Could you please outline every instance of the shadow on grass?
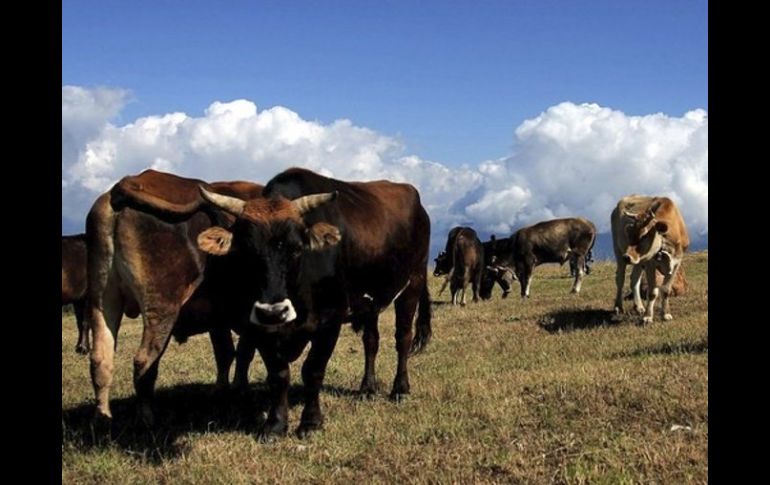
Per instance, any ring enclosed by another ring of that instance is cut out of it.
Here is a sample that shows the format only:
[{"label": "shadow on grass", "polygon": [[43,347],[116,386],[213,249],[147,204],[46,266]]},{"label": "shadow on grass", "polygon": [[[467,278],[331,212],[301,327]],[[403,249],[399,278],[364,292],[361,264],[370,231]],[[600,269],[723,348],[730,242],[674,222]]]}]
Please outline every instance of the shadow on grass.
[{"label": "shadow on grass", "polygon": [[[186,451],[185,446],[177,443],[177,438],[188,433],[217,433],[237,431],[255,436],[269,407],[267,386],[263,383],[250,384],[248,391],[216,392],[214,384],[186,384],[156,391],[153,403],[155,426],[150,430],[136,419],[135,397],[110,400],[113,417],[112,428],[112,439],[109,445],[102,440],[95,442],[91,430],[91,419],[94,413],[94,405],[88,402],[62,411],[63,438],[81,448],[88,449],[113,446],[132,455],[138,455],[149,462],[157,464],[163,460],[179,456]],[[293,407],[303,404],[303,387],[297,383],[289,388],[289,405]],[[333,386],[324,386],[321,393],[330,395],[358,397],[360,392]],[[289,435],[299,423],[290,423]]]},{"label": "shadow on grass", "polygon": [[550,333],[568,332],[576,330],[581,330],[594,328],[604,326],[616,325],[628,319],[628,316],[616,316],[614,312],[609,310],[589,309],[582,309],[580,310],[564,310],[548,314],[540,318],[538,322],[539,326]]},{"label": "shadow on grass", "polygon": [[612,355],[611,358],[618,358],[635,357],[653,355],[661,355],[680,354],[684,353],[691,354],[699,354],[708,352],[708,338],[696,342],[690,341],[670,342],[628,351],[620,352]]}]

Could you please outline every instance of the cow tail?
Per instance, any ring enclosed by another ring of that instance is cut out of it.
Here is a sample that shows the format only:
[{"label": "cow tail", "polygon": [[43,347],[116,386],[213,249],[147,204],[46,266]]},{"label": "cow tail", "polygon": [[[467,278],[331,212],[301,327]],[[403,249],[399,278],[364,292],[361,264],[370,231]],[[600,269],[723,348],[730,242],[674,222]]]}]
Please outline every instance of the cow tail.
[{"label": "cow tail", "polygon": [[432,337],[431,318],[431,303],[427,283],[424,279],[419,300],[418,312],[415,325],[415,332],[410,351],[410,355],[416,354],[422,351],[427,345]]}]

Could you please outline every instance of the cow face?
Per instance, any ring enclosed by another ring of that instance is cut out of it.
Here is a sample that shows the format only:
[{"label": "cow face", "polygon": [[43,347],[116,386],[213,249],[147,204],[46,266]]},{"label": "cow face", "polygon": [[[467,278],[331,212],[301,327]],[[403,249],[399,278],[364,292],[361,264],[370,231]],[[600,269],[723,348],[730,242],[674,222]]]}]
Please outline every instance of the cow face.
[{"label": "cow face", "polygon": [[438,277],[439,276],[448,274],[452,268],[452,262],[447,253],[442,251],[435,260],[434,276]]},{"label": "cow face", "polygon": [[627,211],[623,212],[625,234],[628,245],[624,254],[624,258],[627,263],[634,264],[638,264],[643,256],[649,253],[653,248],[656,234],[665,234],[669,228],[665,222],[657,220],[656,213],[661,204],[660,201],[653,202],[648,210],[640,213],[635,213]]},{"label": "cow face", "polygon": [[247,299],[251,306],[249,321],[254,324],[273,327],[292,322],[298,318],[297,301],[300,295],[302,261],[310,252],[323,250],[339,243],[341,236],[338,227],[322,222],[307,227],[302,218],[303,214],[336,198],[336,193],[310,195],[293,200],[280,197],[273,199],[258,198],[247,201],[212,193],[201,188],[202,196],[214,205],[236,216],[236,221],[229,231],[220,227],[212,227],[202,232],[198,237],[198,246],[203,251],[216,256],[229,255],[231,266],[241,277],[232,276],[238,283],[235,298],[239,301]]}]

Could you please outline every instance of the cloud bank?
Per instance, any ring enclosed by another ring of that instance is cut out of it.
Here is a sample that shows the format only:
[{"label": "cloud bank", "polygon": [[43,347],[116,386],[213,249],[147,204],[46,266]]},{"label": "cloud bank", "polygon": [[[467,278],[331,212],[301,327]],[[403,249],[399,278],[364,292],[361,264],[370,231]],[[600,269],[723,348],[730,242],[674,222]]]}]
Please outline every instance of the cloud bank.
[{"label": "cloud bank", "polygon": [[432,219],[432,245],[441,245],[449,228],[458,224],[470,225],[482,233],[510,234],[516,228],[550,218],[581,215],[595,222],[600,232],[609,231],[609,214],[619,198],[632,193],[666,195],[678,202],[693,237],[708,235],[708,113],[698,108],[677,118],[660,113],[634,117],[596,104],[563,102],[520,124],[514,131],[514,152],[503,157],[457,168],[411,155],[399,140],[342,119],[326,124],[303,119],[298,113],[280,106],[260,110],[249,100],[214,102],[198,117],[179,112],[147,116],[119,126],[114,120],[130,97],[125,89],[62,87],[62,218],[75,224],[83,220],[94,199],[124,175],[151,168],[212,181],[242,179],[263,182],[290,166],[302,166],[342,180],[390,179],[415,184]]}]

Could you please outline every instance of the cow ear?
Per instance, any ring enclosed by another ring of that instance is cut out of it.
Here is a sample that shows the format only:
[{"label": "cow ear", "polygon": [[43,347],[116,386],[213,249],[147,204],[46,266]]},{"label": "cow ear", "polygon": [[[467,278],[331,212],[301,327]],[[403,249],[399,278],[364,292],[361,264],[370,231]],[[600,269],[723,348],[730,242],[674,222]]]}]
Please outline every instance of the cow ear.
[{"label": "cow ear", "polygon": [[227,254],[231,248],[233,234],[225,229],[217,226],[214,226],[202,232],[198,235],[197,242],[199,248],[203,251],[209,254],[218,256]]},{"label": "cow ear", "polygon": [[655,226],[656,231],[661,234],[665,234],[666,233],[668,229],[668,225],[664,222],[660,221],[656,221]]},{"label": "cow ear", "polygon": [[306,231],[310,242],[310,249],[314,251],[337,245],[341,239],[341,233],[337,227],[324,222],[320,222],[315,224]]}]

